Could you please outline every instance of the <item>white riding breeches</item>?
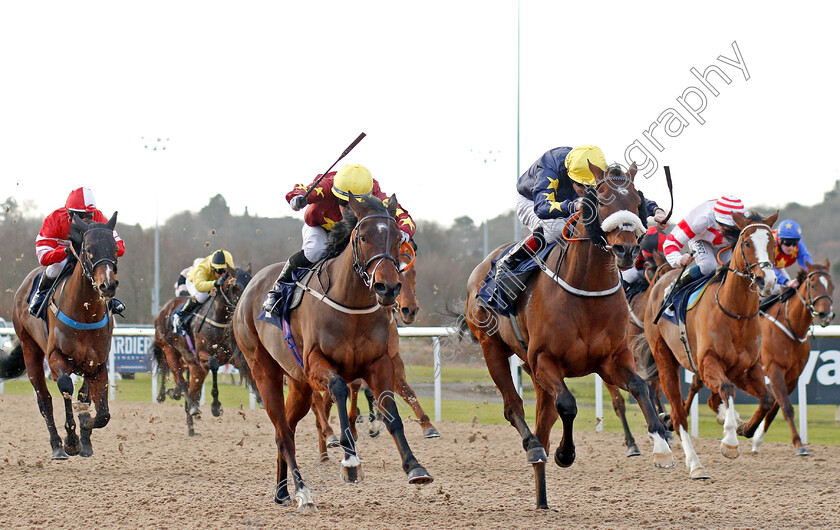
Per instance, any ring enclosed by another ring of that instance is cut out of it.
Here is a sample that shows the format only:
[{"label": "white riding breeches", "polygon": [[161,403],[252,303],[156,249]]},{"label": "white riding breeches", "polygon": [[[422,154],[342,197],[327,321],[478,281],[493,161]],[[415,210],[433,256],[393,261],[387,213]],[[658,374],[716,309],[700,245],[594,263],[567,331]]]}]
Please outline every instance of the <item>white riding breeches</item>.
[{"label": "white riding breeches", "polygon": [[303,244],[302,248],[304,255],[311,263],[315,263],[324,257],[326,254],[328,238],[328,232],[323,228],[319,226],[315,228],[304,223],[302,230],[302,234]]}]

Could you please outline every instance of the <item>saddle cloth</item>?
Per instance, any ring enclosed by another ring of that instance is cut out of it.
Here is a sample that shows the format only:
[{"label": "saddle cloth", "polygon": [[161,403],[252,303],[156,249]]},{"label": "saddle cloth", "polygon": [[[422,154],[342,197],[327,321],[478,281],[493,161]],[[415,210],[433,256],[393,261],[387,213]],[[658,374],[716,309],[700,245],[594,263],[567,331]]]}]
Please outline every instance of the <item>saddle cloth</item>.
[{"label": "saddle cloth", "polygon": [[677,292],[672,295],[671,304],[673,311],[664,311],[663,317],[672,323],[677,325],[681,322],[685,323],[686,319],[687,311],[693,308],[704,294],[706,289],[715,275],[715,273],[711,273],[696,280],[688,284]]},{"label": "saddle cloth", "polygon": [[[523,291],[527,281],[533,272],[540,266],[533,258],[526,259],[513,270],[504,272],[504,276],[502,285],[497,282],[496,265],[499,258],[492,260],[490,268],[477,295],[486,305],[496,310],[500,315],[509,317],[516,314],[516,300]],[[535,255],[543,262],[557,243],[551,243]],[[500,254],[500,258],[506,256],[510,250],[515,244],[511,244]]]}]

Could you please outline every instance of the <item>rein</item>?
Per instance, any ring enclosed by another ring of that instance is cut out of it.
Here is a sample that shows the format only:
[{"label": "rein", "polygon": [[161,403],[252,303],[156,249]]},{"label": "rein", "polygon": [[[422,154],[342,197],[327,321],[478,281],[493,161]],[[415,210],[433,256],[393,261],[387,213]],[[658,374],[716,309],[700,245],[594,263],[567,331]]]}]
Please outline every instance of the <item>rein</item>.
[{"label": "rein", "polygon": [[[802,303],[806,310],[811,314],[812,318],[820,315],[815,309],[816,302],[823,298],[828,298],[833,307],[833,302],[832,297],[826,294],[821,295],[812,300],[811,295],[811,290],[810,279],[815,276],[822,275],[831,276],[827,271],[816,271],[809,273],[805,276],[806,292],[806,298],[800,294],[798,289],[795,291],[796,295]],[[759,313],[769,320],[780,329],[789,338],[800,343],[807,342],[809,331],[813,337],[813,320],[809,325],[804,336],[800,338],[794,335],[793,326],[790,321],[788,306],[790,299],[785,302],[785,316],[786,326],[764,311]]]}]

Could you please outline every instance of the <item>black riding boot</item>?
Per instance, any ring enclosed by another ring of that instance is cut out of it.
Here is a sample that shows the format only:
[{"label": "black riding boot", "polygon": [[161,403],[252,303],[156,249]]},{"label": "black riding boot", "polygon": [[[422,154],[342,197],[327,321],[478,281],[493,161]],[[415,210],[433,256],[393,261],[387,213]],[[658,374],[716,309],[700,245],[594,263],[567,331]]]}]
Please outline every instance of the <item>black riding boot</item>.
[{"label": "black riding boot", "polygon": [[179,334],[183,331],[187,330],[189,322],[192,316],[192,312],[200,307],[202,304],[193,297],[190,298],[181,310],[173,314],[173,329],[174,333]]},{"label": "black riding boot", "polygon": [[45,300],[47,294],[55,282],[56,278],[49,278],[44,272],[41,276],[37,290],[30,303],[29,311],[31,315],[38,317],[42,313],[40,310]]},{"label": "black riding boot", "polygon": [[545,248],[546,244],[542,229],[538,228],[534,233],[522,241],[514,252],[508,256],[497,262],[496,266],[498,270],[504,267],[507,271],[513,271],[522,263],[540,251]]},{"label": "black riding boot", "polygon": [[278,278],[269,292],[266,297],[262,308],[267,312],[277,315],[280,309],[277,303],[279,300],[281,285],[283,283],[293,283],[292,273],[299,269],[312,267],[313,263],[309,261],[301,250],[291,256],[284,266]]}]

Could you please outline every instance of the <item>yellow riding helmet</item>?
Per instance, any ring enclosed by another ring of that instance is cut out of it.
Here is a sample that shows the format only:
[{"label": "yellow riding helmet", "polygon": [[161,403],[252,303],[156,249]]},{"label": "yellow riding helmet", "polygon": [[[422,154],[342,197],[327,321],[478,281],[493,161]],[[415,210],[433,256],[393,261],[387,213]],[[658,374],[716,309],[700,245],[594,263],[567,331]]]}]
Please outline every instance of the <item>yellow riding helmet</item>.
[{"label": "yellow riding helmet", "polygon": [[596,184],[596,180],[589,167],[589,162],[605,171],[607,166],[603,152],[599,147],[587,144],[584,144],[571,150],[566,157],[565,164],[569,177],[574,181],[582,185],[591,186]]},{"label": "yellow riding helmet", "polygon": [[356,164],[347,164],[335,176],[332,189],[333,194],[339,198],[347,201],[351,192],[355,195],[364,195],[370,193],[373,188],[373,180],[371,174],[368,169],[363,166]]}]

